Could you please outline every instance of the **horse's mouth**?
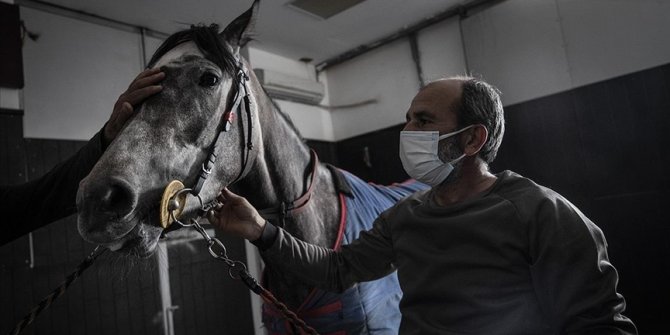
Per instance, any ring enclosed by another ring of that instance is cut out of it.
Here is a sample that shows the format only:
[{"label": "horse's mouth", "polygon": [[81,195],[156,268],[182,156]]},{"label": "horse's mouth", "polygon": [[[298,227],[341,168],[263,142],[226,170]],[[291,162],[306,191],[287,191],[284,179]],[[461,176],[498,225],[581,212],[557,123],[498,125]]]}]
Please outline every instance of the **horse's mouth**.
[{"label": "horse's mouth", "polygon": [[151,256],[154,252],[156,248],[157,240],[149,245],[146,245],[146,241],[141,237],[135,237],[125,241],[121,244],[114,247],[117,247],[116,251],[110,248],[110,250],[130,255],[134,255],[141,258],[145,258]]},{"label": "horse's mouth", "polygon": [[130,255],[134,255],[143,258],[151,256],[154,252],[159,239],[160,233],[158,232],[156,227],[147,227],[140,223],[137,224],[126,234],[119,238],[118,238],[111,242],[102,244],[111,251]]}]

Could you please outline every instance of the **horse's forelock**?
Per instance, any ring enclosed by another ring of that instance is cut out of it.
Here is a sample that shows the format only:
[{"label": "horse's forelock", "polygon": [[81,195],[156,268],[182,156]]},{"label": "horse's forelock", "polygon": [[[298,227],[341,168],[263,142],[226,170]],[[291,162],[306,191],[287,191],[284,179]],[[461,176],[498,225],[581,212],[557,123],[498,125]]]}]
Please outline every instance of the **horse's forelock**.
[{"label": "horse's forelock", "polygon": [[236,67],[236,59],[232,52],[230,47],[225,44],[221,38],[218,24],[213,24],[206,26],[201,24],[192,26],[188,29],[180,31],[170,36],[161,44],[152,57],[148,65],[149,68],[154,67],[163,56],[176,47],[182,44],[190,41],[194,42],[197,47],[204,56],[204,57],[217,65],[223,73],[233,74]]}]

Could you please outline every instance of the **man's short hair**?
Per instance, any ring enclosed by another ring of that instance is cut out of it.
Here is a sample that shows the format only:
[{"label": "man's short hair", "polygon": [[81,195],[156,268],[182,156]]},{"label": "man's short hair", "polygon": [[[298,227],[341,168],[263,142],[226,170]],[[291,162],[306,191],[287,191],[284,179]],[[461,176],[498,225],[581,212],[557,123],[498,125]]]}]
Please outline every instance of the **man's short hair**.
[{"label": "man's short hair", "polygon": [[462,96],[456,108],[456,112],[458,119],[459,129],[474,124],[483,124],[486,128],[488,132],[488,138],[478,155],[487,163],[491,163],[495,158],[503,137],[505,126],[503,107],[500,97],[500,90],[482,80],[471,77],[459,77],[458,79],[462,80]]}]

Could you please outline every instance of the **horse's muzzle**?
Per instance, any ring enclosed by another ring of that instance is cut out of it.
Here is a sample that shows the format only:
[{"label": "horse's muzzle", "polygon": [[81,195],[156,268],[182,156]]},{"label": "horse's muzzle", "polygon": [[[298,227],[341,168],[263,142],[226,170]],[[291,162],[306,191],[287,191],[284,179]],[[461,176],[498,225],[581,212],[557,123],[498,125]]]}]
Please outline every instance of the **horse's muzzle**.
[{"label": "horse's muzzle", "polygon": [[80,233],[86,240],[97,243],[107,243],[128,233],[136,223],[130,222],[138,201],[138,196],[130,184],[121,178],[109,177],[105,178],[85,178],[81,183],[77,194],[78,226]]}]

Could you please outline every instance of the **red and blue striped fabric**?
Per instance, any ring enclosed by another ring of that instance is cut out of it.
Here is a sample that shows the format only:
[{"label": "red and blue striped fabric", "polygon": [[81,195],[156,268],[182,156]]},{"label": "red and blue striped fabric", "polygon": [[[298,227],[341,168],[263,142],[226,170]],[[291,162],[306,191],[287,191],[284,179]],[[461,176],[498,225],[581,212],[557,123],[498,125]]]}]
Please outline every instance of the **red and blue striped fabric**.
[{"label": "red and blue striped fabric", "polygon": [[[397,334],[400,322],[400,314],[398,306],[402,294],[395,271],[393,274],[375,281],[360,283],[340,294],[315,288],[296,312],[305,322],[323,335],[366,334],[384,335],[389,334]],[[361,231],[369,230],[377,216],[401,199],[415,192],[429,187],[412,179],[402,183],[385,186],[368,183],[348,172],[329,166],[336,176],[340,198],[341,216],[340,233],[333,249],[338,249],[344,244],[348,244],[357,238]],[[271,306],[263,306],[263,320],[269,334],[293,334],[290,326]]]}]

